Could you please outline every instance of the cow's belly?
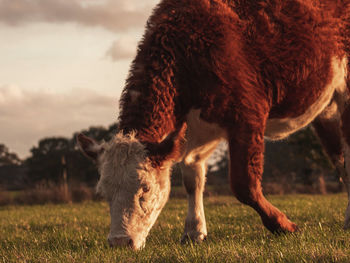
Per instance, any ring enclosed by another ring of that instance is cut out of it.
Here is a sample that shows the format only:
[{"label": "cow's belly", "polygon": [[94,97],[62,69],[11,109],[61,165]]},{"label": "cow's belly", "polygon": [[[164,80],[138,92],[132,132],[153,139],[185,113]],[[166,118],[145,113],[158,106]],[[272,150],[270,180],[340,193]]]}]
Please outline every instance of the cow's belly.
[{"label": "cow's belly", "polygon": [[337,58],[333,58],[332,63],[333,77],[330,83],[325,87],[324,91],[317,101],[313,104],[301,115],[295,118],[268,119],[266,124],[265,137],[271,140],[277,140],[285,138],[291,134],[302,128],[306,126],[314,120],[327,106],[330,102],[333,96],[335,90],[343,91],[346,87],[346,80],[345,82],[346,75],[347,61],[346,57],[341,60]]}]

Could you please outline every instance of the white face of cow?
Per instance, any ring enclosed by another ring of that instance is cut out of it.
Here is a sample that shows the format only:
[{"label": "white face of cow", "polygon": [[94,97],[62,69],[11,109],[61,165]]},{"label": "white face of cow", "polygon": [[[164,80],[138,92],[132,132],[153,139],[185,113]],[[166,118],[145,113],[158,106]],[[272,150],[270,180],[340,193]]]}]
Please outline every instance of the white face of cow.
[{"label": "white face of cow", "polygon": [[153,168],[149,159],[147,158],[145,148],[133,135],[127,136],[119,134],[110,142],[99,145],[91,139],[83,135],[78,135],[78,143],[83,152],[91,158],[95,158],[100,174],[100,179],[97,185],[97,191],[103,195],[110,204],[111,225],[108,237],[108,241],[111,246],[128,246],[134,249],[139,249],[143,247],[147,236],[150,230],[168,199],[170,188],[170,165],[164,169]]}]

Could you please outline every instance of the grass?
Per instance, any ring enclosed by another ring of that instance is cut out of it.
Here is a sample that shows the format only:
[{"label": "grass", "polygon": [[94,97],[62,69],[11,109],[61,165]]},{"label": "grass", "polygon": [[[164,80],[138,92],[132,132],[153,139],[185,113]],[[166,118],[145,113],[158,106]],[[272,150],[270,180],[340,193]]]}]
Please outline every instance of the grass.
[{"label": "grass", "polygon": [[8,206],[0,207],[0,262],[186,262],[350,262],[350,231],[342,230],[343,218],[347,200],[345,193],[321,196],[301,195],[271,196],[267,198],[298,224],[301,229],[300,233],[276,236],[269,233],[262,225],[258,216],[252,209],[237,202],[233,197],[223,196],[215,196],[206,198],[205,203],[207,224],[209,233],[207,241],[200,245],[191,244],[181,245],[179,241],[182,233],[187,204],[186,199],[171,199],[158,219],[147,240],[146,247],[137,253],[127,249],[110,249],[107,244],[106,239],[109,229],[109,210],[107,204],[103,202],[87,202],[79,204],[50,205],[40,206]]}]

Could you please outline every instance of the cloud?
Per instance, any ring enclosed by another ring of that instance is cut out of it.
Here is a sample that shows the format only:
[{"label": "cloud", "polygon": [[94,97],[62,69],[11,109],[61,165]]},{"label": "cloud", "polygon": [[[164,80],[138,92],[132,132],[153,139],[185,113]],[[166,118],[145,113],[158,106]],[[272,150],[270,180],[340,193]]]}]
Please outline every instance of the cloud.
[{"label": "cloud", "polygon": [[117,98],[102,95],[90,90],[80,89],[72,90],[71,92],[62,94],[45,91],[28,91],[17,87],[13,85],[2,85],[0,89],[0,143],[4,143],[13,151],[23,157],[29,155],[29,149],[36,144],[41,138],[52,136],[63,136],[70,137],[75,132],[91,126],[102,125],[106,126],[116,121],[117,117]]},{"label": "cloud", "polygon": [[115,32],[125,31],[134,28],[139,28],[144,26],[146,20],[150,13],[152,8],[155,4],[155,0],[138,1],[134,0],[117,0],[101,1],[94,1],[72,0],[0,0],[0,22],[10,25],[15,26],[36,22],[44,22],[53,23],[72,22],[87,26],[100,26],[108,30]]},{"label": "cloud", "polygon": [[136,55],[137,39],[130,37],[123,37],[113,42],[110,48],[106,51],[106,56],[111,58],[114,61],[116,61],[124,59],[129,59],[135,56]]}]

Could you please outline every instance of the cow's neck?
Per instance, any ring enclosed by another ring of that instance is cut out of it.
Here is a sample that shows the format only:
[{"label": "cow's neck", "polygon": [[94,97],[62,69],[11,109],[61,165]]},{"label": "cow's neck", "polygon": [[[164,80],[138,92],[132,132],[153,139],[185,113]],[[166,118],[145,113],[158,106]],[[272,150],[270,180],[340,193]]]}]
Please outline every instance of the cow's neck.
[{"label": "cow's neck", "polygon": [[168,135],[176,129],[175,100],[177,95],[175,87],[175,79],[174,75],[175,69],[175,63],[173,57],[161,46],[157,49],[155,46],[149,47],[149,42],[145,41],[140,46],[138,54],[135,59],[124,89],[120,102],[120,118],[119,116],[120,127],[126,134],[135,130],[140,141],[155,143],[159,143]]}]

